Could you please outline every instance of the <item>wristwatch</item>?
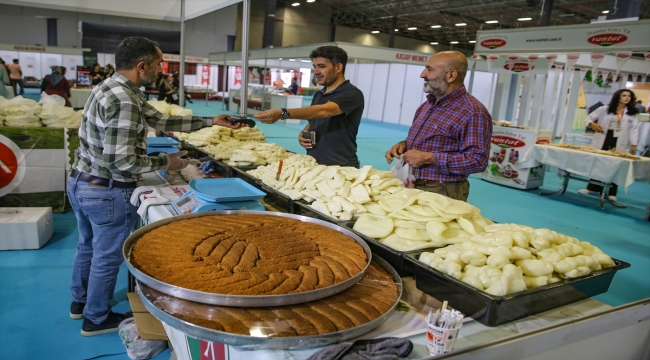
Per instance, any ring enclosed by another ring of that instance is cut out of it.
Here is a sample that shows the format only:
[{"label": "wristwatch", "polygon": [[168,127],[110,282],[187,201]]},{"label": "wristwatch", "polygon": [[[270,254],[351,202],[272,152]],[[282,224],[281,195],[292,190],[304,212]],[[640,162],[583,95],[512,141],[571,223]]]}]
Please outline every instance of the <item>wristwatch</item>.
[{"label": "wristwatch", "polygon": [[282,114],[281,112],[280,119],[283,120],[287,120],[289,118],[289,114],[286,108],[281,108]]}]

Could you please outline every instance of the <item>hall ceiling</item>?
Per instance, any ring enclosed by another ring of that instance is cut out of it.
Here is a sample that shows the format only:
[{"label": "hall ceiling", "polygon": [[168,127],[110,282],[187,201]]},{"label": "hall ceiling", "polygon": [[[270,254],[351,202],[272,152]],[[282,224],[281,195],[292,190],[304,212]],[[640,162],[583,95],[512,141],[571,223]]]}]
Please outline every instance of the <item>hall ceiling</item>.
[{"label": "hall ceiling", "polygon": [[[540,26],[543,0],[503,0],[499,1],[479,0],[318,0],[307,4],[304,0],[287,0],[287,6],[296,1],[314,11],[330,14],[332,23],[372,31],[377,30],[385,34],[390,33],[392,17],[397,16],[397,35],[442,44],[448,44],[452,41],[460,41],[457,47],[474,48],[468,42],[475,39],[477,31],[533,27]],[[610,0],[554,0],[551,15],[550,26],[581,24],[588,24],[591,20],[606,15],[601,12],[608,9]],[[640,19],[650,19],[650,7],[647,2],[641,5]],[[533,18],[529,21],[518,21],[519,18]],[[407,30],[408,27],[417,27],[417,30]],[[486,24],[495,19],[498,23]],[[465,23],[465,26],[456,26],[457,23]],[[440,24],[439,28],[431,27]]]}]

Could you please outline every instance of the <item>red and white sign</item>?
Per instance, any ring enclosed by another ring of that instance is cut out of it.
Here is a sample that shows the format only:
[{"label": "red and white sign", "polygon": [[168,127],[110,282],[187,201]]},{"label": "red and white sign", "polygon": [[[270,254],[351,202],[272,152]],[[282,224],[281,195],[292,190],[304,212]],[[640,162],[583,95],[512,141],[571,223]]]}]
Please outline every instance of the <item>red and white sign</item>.
[{"label": "red and white sign", "polygon": [[534,55],[529,56],[531,57],[526,58],[515,56],[508,56],[508,59],[504,65],[504,69],[514,72],[525,72],[533,70],[538,57]]},{"label": "red and white sign", "polygon": [[567,60],[565,66],[568,69],[572,68],[576,64],[580,57],[580,54],[570,53],[567,56]]},{"label": "red and white sign", "polygon": [[397,60],[401,60],[411,62],[422,63],[426,63],[428,58],[426,55],[411,54],[405,53],[396,53],[395,55],[395,59]]},{"label": "red and white sign", "polygon": [[480,46],[485,47],[483,48],[495,49],[503,46],[507,43],[505,39],[493,38],[490,38],[483,40],[480,42]]},{"label": "red and white sign", "polygon": [[234,85],[242,85],[242,67],[235,67]]},{"label": "red and white sign", "polygon": [[201,75],[201,84],[205,84],[209,85],[210,83],[210,66],[208,65],[204,65],[200,67],[202,68]]},{"label": "red and white sign", "polygon": [[[200,57],[185,56],[185,62],[190,63],[208,63],[210,59],[206,58]],[[163,61],[165,61],[180,62],[181,57],[178,55],[167,54],[163,54]]]},{"label": "red and white sign", "polygon": [[200,360],[225,360],[228,358],[226,349],[224,344],[202,340],[199,340]]},{"label": "red and white sign", "polygon": [[546,58],[548,71],[550,72],[557,58],[557,55],[553,54],[549,54],[545,56]]},{"label": "red and white sign", "polygon": [[25,157],[21,149],[10,139],[0,134],[0,197],[9,193],[19,186],[23,179],[26,169]]},{"label": "red and white sign", "polygon": [[603,33],[601,34],[593,35],[587,39],[588,42],[595,45],[604,46],[609,46],[625,42],[628,38],[626,35],[618,33]]},{"label": "red and white sign", "polygon": [[491,139],[491,143],[505,147],[516,148],[525,146],[526,144],[525,142],[516,138],[507,136],[493,136]]}]

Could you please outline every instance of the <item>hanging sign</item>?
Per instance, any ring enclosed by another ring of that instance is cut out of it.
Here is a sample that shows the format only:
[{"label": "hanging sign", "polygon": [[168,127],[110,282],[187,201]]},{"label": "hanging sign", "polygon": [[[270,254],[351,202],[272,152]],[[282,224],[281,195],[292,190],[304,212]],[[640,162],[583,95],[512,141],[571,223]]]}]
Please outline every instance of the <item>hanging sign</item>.
[{"label": "hanging sign", "polygon": [[499,55],[489,55],[487,58],[487,66],[488,72],[491,72],[492,67],[499,57]]},{"label": "hanging sign", "polygon": [[202,67],[201,76],[201,84],[205,84],[209,85],[210,83],[210,65],[204,65],[200,67]]},{"label": "hanging sign", "polygon": [[583,81],[585,77],[587,72],[587,68],[580,68],[580,81]]},{"label": "hanging sign", "polygon": [[576,63],[579,60],[580,54],[570,53],[567,56],[567,60],[565,66],[568,68],[573,68]]},{"label": "hanging sign", "polygon": [[475,53],[480,54],[498,53],[502,54],[525,53],[570,52],[609,52],[618,50],[647,51],[647,34],[650,34],[650,21],[640,20],[642,21],[601,23],[566,26],[559,26],[538,28],[533,31],[526,29],[478,31],[477,36],[477,41],[475,45]]},{"label": "hanging sign", "polygon": [[632,53],[631,51],[618,51],[620,52],[616,52],[616,73],[618,73],[629,59],[631,57]]},{"label": "hanging sign", "polygon": [[547,67],[548,69],[549,73],[555,63],[556,59],[557,59],[557,55],[552,54],[547,54],[549,55],[546,55]]},{"label": "hanging sign", "polygon": [[605,54],[597,53],[593,53],[595,54],[591,54],[592,72],[595,72],[598,67],[602,62],[605,56],[603,55]]}]

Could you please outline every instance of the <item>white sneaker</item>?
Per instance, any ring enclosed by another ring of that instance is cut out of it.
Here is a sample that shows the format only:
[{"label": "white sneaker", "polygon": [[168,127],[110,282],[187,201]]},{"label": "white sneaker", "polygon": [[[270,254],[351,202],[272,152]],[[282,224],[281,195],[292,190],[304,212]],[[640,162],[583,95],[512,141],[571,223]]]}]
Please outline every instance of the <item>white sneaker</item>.
[{"label": "white sneaker", "polygon": [[600,194],[598,192],[586,189],[581,189],[577,191],[579,192],[577,193],[585,195],[590,195],[599,196]]},{"label": "white sneaker", "polygon": [[614,202],[618,201],[617,200],[616,196],[611,195],[608,197],[610,201]]}]

